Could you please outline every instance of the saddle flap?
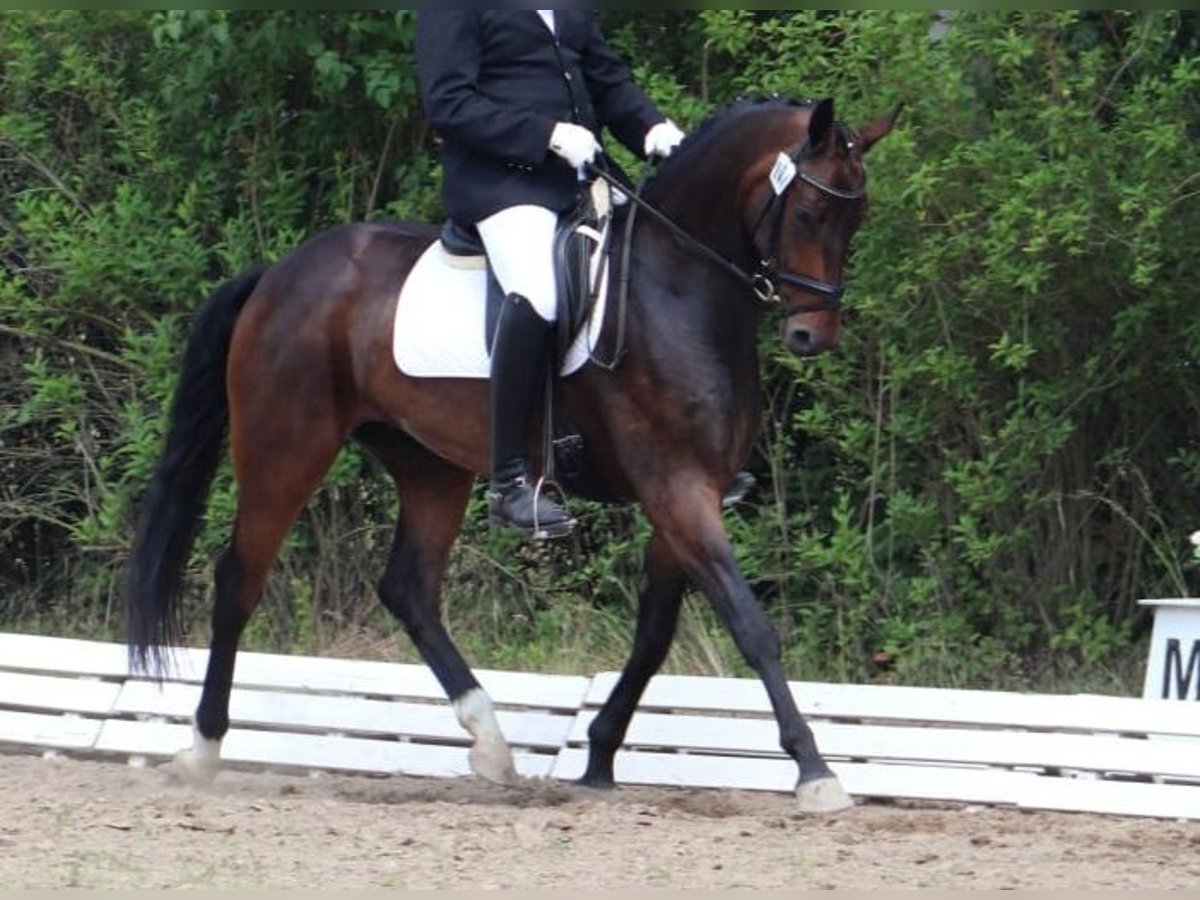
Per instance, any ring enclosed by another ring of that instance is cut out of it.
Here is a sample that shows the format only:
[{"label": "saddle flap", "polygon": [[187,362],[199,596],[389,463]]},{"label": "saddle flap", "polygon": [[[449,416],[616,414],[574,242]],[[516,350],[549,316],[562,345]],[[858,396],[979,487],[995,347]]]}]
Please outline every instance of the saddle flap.
[{"label": "saddle flap", "polygon": [[[567,359],[581,332],[587,328],[605,287],[613,216],[615,205],[612,189],[604,182],[597,179],[572,211],[561,219],[555,238],[554,259],[558,297],[557,360],[561,363]],[[485,247],[477,229],[448,219],[442,227],[439,242],[446,266],[461,270],[487,270],[484,327],[485,346],[490,354],[494,341],[504,294],[487,261]]]},{"label": "saddle flap", "polygon": [[558,289],[558,355],[560,360],[565,358],[575,337],[589,320],[606,282],[605,276],[610,246],[613,207],[611,190],[606,183],[596,182],[574,211],[561,222],[556,239],[555,260]]}]

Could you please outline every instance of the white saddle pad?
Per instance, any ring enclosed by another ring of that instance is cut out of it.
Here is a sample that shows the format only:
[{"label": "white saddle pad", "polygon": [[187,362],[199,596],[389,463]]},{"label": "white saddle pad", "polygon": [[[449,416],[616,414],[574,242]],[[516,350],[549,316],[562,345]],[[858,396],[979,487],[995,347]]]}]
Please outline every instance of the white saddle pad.
[{"label": "white saddle pad", "polygon": [[[395,320],[394,353],[397,366],[405,375],[421,378],[488,379],[490,371],[490,361],[485,334],[487,274],[484,268],[464,268],[454,265],[439,242],[435,242],[423,255],[411,272],[401,291]],[[608,266],[594,275],[599,279],[599,300],[586,326],[577,337],[568,353],[561,372],[564,377],[578,371],[587,363],[601,336],[607,304]]]}]

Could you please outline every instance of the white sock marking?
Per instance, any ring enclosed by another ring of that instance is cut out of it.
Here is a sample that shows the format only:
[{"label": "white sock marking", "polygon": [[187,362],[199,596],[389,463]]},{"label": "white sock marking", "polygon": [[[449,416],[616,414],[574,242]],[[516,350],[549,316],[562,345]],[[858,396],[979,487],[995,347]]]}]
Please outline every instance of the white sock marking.
[{"label": "white sock marking", "polygon": [[489,696],[481,689],[474,689],[453,704],[460,724],[475,738],[470,755],[471,770],[477,775],[494,782],[505,784],[514,782],[516,778],[511,752],[502,733]]},{"label": "white sock marking", "polygon": [[456,714],[461,725],[479,742],[504,741],[503,736],[500,730],[492,702],[486,692],[481,689],[475,689],[466,694],[454,704]]},{"label": "white sock marking", "polygon": [[193,733],[193,748],[181,752],[177,757],[192,777],[198,781],[205,782],[213,780],[219,770],[222,741],[205,738],[194,726]]}]

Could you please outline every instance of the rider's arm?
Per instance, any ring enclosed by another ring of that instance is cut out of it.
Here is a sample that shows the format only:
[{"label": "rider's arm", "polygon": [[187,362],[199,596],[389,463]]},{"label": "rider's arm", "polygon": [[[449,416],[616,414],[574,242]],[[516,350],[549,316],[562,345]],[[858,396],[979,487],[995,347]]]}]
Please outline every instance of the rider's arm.
[{"label": "rider's arm", "polygon": [[628,68],[618,57],[604,38],[594,13],[589,13],[588,35],[583,54],[582,65],[589,93],[601,124],[609,128],[622,143],[639,156],[645,156],[645,137],[654,126],[665,121],[666,117],[635,83]]},{"label": "rider's arm", "polygon": [[500,157],[511,163],[529,166],[541,166],[547,158],[556,121],[515,105],[503,105],[482,94],[477,87],[482,55],[482,33],[479,13],[466,10],[435,9],[419,11],[417,18],[416,58],[423,105],[428,119],[438,134],[479,152]]}]

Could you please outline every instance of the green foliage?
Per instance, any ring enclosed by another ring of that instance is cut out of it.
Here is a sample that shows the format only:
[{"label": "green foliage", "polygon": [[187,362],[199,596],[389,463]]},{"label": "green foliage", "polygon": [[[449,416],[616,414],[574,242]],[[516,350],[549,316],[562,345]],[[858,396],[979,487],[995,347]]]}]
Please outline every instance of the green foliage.
[{"label": "green foliage", "polygon": [[1188,591],[1175,525],[1197,501],[1172,456],[1197,443],[1194,314],[1196,208],[1189,191],[1200,165],[1196,144],[1194,18],[1172,13],[959,13],[942,38],[931,43],[927,15],[882,16],[799,14],[750,28],[744,12],[705,13],[727,51],[749,60],[738,72],[739,87],[805,84],[813,94],[835,94],[856,122],[895,100],[907,101],[903,125],[873,159],[872,216],[859,241],[852,278],[857,317],[839,354],[816,365],[790,360],[771,343],[781,419],[791,415],[794,470],[796,557],[779,599],[813,620],[823,642],[850,626],[853,675],[863,675],[868,651],[883,649],[901,678],[921,678],[933,660],[978,652],[978,661],[940,679],[988,682],[1019,658],[1098,666],[1130,645],[1138,597]]},{"label": "green foliage", "polygon": [[[903,100],[901,127],[871,155],[871,216],[859,238],[851,278],[852,308],[839,353],[814,362],[788,357],[772,328],[762,333],[767,418],[752,461],[761,490],[728,517],[742,566],[783,634],[789,671],[798,677],[1018,686],[1073,677],[1126,686],[1144,627],[1138,598],[1196,591],[1199,563],[1179,541],[1200,500],[1200,317],[1195,316],[1200,183],[1200,58],[1194,12],[962,11],[936,22],[929,12],[708,11],[606,12],[608,32],[657,100],[688,127],[740,92],[837,97],[841,116],[859,125]],[[120,577],[137,502],[156,463],[190,313],[214,284],[339,222],[384,217],[432,219],[438,215],[438,171],[432,138],[419,112],[412,62],[413,11],[310,12],[280,11],[0,12],[0,625],[117,635]],[[585,506],[577,544],[538,552],[486,532],[477,499],[447,581],[446,612],[456,636],[479,662],[521,667],[586,668],[618,665],[629,645],[646,524],[636,513]],[[352,450],[345,453],[290,538],[249,643],[318,651],[393,628],[371,597],[397,508],[389,486]],[[673,666],[688,671],[745,671],[702,603],[689,604]],[[223,473],[192,566],[194,634],[203,635],[209,562],[227,538],[237,493]]]}]

